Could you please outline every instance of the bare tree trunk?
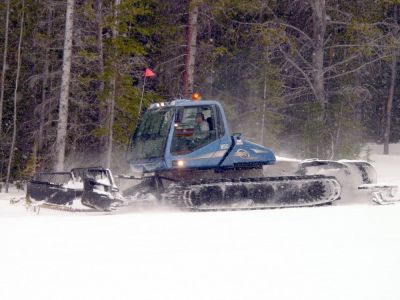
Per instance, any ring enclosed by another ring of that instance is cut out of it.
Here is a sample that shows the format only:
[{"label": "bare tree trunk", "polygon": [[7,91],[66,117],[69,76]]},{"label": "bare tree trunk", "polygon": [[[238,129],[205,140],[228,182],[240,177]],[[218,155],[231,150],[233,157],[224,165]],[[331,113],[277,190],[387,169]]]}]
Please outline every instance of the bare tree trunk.
[{"label": "bare tree trunk", "polygon": [[[53,119],[53,115],[54,107],[55,105],[56,107],[57,103],[53,103],[56,101],[49,101],[48,109],[47,114],[47,121],[49,121]],[[49,91],[53,91],[54,89],[54,84],[55,86],[54,80],[51,76],[49,79]],[[50,72],[53,72],[54,70],[54,68],[51,64],[50,66]]]},{"label": "bare tree trunk", "polygon": [[313,10],[313,41],[314,43],[313,48],[314,48],[312,60],[313,70],[313,83],[317,100],[321,104],[323,112],[326,105],[325,89],[324,80],[324,39],[326,28],[326,7],[325,0],[310,0],[311,5]]},{"label": "bare tree trunk", "polygon": [[264,82],[263,97],[263,106],[262,113],[261,130],[261,145],[264,145],[264,140],[265,122],[266,105],[267,93],[267,77],[265,74],[264,78]]},{"label": "bare tree trunk", "polygon": [[[114,62],[114,68],[112,78],[110,84],[110,90],[111,88],[110,96],[108,100],[109,113],[108,130],[108,139],[106,159],[106,168],[110,168],[111,166],[112,155],[113,141],[113,136],[114,114],[115,105],[116,91],[116,80],[117,64],[118,63]],[[118,35],[118,11],[120,0],[115,0],[114,5],[115,5],[114,10],[114,19],[115,17],[113,32],[113,38],[115,39]]]},{"label": "bare tree trunk", "polygon": [[106,164],[106,168],[111,168],[112,153],[113,143],[113,135],[114,115],[115,104],[116,86],[116,81],[115,76],[111,81],[111,86],[110,101],[109,106],[110,104],[109,111],[108,134],[108,144],[107,151]]},{"label": "bare tree trunk", "polygon": [[387,99],[385,124],[384,135],[384,154],[389,154],[389,145],[390,139],[391,123],[392,109],[393,103],[394,93],[396,81],[397,69],[396,67],[397,63],[397,57],[396,53],[393,53],[392,57],[391,72],[391,81],[389,91],[388,99]]},{"label": "bare tree trunk", "polygon": [[[42,93],[41,97],[40,116],[39,128],[38,137],[38,143],[37,145],[39,153],[42,150],[44,141],[44,127],[46,110],[47,94],[48,85],[49,71],[49,43],[47,40],[47,44],[45,49],[43,66],[42,83]],[[48,8],[47,25],[47,34],[46,38],[49,39],[51,35],[51,32],[52,8]]]},{"label": "bare tree trunk", "polygon": [[2,71],[0,87],[0,135],[2,132],[2,124],[3,104],[4,97],[5,81],[5,77],[7,66],[7,62],[8,42],[9,20],[10,10],[10,0],[6,0],[7,2],[6,11],[6,15],[5,34],[4,41],[3,60]]},{"label": "bare tree trunk", "polygon": [[[392,109],[396,82],[397,68],[397,50],[395,50],[392,55],[391,74],[391,79],[388,98],[387,100],[386,109],[384,135],[384,154],[387,155],[389,154],[389,147],[390,137],[391,125]],[[397,13],[397,5],[395,5],[394,8],[394,17],[396,21],[398,16]],[[395,36],[397,36],[398,30],[396,29],[394,33]]]},{"label": "bare tree trunk", "polygon": [[[334,159],[339,149],[340,139],[342,128],[343,110],[343,103],[341,103],[340,107],[339,122],[337,126],[336,137],[334,138],[332,136],[332,146],[331,157],[328,159]],[[334,143],[333,141],[334,140]]]},{"label": "bare tree trunk", "polygon": [[8,163],[6,181],[5,188],[5,192],[8,193],[9,187],[9,183],[13,158],[16,139],[17,129],[17,97],[19,82],[21,63],[21,47],[23,34],[24,20],[25,1],[23,0],[22,3],[22,8],[21,25],[19,39],[17,54],[17,69],[14,93],[14,97],[13,120],[13,133],[12,140],[10,148],[10,153]]},{"label": "bare tree trunk", "polygon": [[[313,44],[312,63],[312,84],[315,97],[315,100],[319,105],[317,113],[314,117],[313,121],[318,123],[317,127],[318,129],[318,125],[324,127],[326,112],[326,102],[324,70],[324,42],[326,27],[326,5],[325,0],[309,0],[312,10],[312,27],[313,33],[312,38]],[[316,151],[314,155],[318,156],[327,157],[329,150],[327,140],[319,139],[312,142],[313,147],[316,147]]]},{"label": "bare tree trunk", "polygon": [[[103,29],[102,24],[103,20],[102,7],[102,0],[97,0],[96,11],[97,34],[97,49],[99,57],[99,70],[102,75],[104,71],[104,60],[103,39]],[[104,81],[103,79],[100,81],[100,85],[99,90],[102,91],[104,90]]]},{"label": "bare tree trunk", "polygon": [[191,0],[189,3],[189,16],[187,34],[187,52],[185,57],[185,61],[184,84],[183,93],[184,97],[189,98],[193,92],[194,80],[194,74],[195,62],[197,47],[198,18],[199,10],[198,5],[191,6]]},{"label": "bare tree trunk", "polygon": [[[96,0],[96,12],[97,34],[97,46],[99,66],[99,74],[104,75],[104,58],[103,35],[103,24],[102,26],[103,18],[103,0]],[[99,110],[100,121],[100,125],[104,125],[108,129],[108,123],[109,109],[108,105],[102,105],[102,103],[99,103],[100,111]],[[101,145],[102,151],[107,150],[108,152],[108,135],[102,136],[100,141]],[[104,78],[100,78],[99,87],[98,91],[100,95],[104,92],[105,83],[104,82]]]},{"label": "bare tree trunk", "polygon": [[67,4],[65,28],[64,48],[63,57],[62,77],[60,98],[59,107],[59,112],[57,132],[56,145],[56,150],[55,171],[64,171],[64,165],[66,142],[67,135],[68,115],[69,88],[70,82],[70,78],[72,54],[73,25],[74,7],[74,0],[67,0]]}]

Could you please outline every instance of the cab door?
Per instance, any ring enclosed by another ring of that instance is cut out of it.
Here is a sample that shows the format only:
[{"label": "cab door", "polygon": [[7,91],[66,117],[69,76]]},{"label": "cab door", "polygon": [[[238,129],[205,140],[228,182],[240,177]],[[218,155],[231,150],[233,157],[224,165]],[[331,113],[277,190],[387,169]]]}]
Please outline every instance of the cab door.
[{"label": "cab door", "polygon": [[174,124],[174,128],[167,152],[168,157],[167,162],[172,168],[176,167],[189,168],[208,168],[218,166],[220,159],[216,155],[220,148],[221,143],[217,119],[217,112],[214,105],[193,105],[195,106],[178,107],[176,113],[177,117]]}]

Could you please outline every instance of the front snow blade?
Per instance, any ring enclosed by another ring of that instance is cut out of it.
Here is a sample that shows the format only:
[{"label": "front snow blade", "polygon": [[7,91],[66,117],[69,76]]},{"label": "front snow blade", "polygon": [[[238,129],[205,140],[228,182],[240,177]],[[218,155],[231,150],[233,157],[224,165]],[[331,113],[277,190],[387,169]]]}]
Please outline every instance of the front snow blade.
[{"label": "front snow blade", "polygon": [[82,190],[73,189],[67,187],[68,183],[72,181],[72,177],[71,173],[67,172],[58,172],[54,173],[37,173],[33,179],[27,183],[27,193],[26,195],[27,201],[34,202],[44,202],[52,204],[61,205],[71,204],[82,192]]}]

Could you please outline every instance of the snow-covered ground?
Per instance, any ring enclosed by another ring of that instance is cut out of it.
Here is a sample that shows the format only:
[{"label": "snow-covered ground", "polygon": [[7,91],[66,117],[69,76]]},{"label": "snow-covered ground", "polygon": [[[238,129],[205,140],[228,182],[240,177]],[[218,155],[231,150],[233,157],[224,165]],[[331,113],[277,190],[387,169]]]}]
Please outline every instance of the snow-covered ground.
[{"label": "snow-covered ground", "polygon": [[378,175],[378,180],[383,181],[387,183],[395,183],[400,185],[400,144],[394,144],[390,145],[390,155],[382,155],[383,151],[383,145],[369,145],[371,152],[370,158],[371,162],[375,167],[377,171]]},{"label": "snow-covered ground", "polygon": [[[325,207],[268,210],[258,211],[195,213],[162,210],[135,212],[113,215],[58,212],[42,210],[38,216],[21,205],[9,205],[9,197],[17,197],[21,194],[16,192],[10,195],[0,194],[0,299],[353,299],[400,299],[400,211],[400,205],[377,206],[366,202],[361,205],[337,205]],[[400,183],[400,154],[387,157],[374,154],[370,157],[374,162],[382,181]]]}]

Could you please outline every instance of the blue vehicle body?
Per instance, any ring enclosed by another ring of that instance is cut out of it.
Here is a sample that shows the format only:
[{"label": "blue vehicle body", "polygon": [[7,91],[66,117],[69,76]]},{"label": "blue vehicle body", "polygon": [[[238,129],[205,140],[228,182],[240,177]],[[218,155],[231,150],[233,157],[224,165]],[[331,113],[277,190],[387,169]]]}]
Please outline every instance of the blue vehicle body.
[{"label": "blue vehicle body", "polygon": [[[162,144],[162,148],[157,157],[139,158],[131,158],[129,161],[131,169],[134,173],[142,174],[175,170],[178,169],[191,170],[198,169],[213,169],[218,170],[240,168],[258,168],[264,165],[274,164],[276,161],[275,155],[270,149],[243,139],[240,134],[231,134],[225,114],[223,109],[219,102],[211,100],[196,101],[186,100],[176,100],[168,103],[154,104],[145,112],[143,116],[154,111],[168,110],[168,113],[172,115],[168,125],[168,130],[164,137],[165,141]],[[214,126],[217,122],[224,128],[220,128],[218,137],[211,141],[207,144],[189,153],[180,154],[174,153],[171,149],[176,128],[178,110],[190,107],[203,107],[210,109],[214,112],[213,118]],[[139,146],[135,146],[135,139],[137,140],[139,124],[134,135],[131,150],[133,152],[140,151]]]}]

